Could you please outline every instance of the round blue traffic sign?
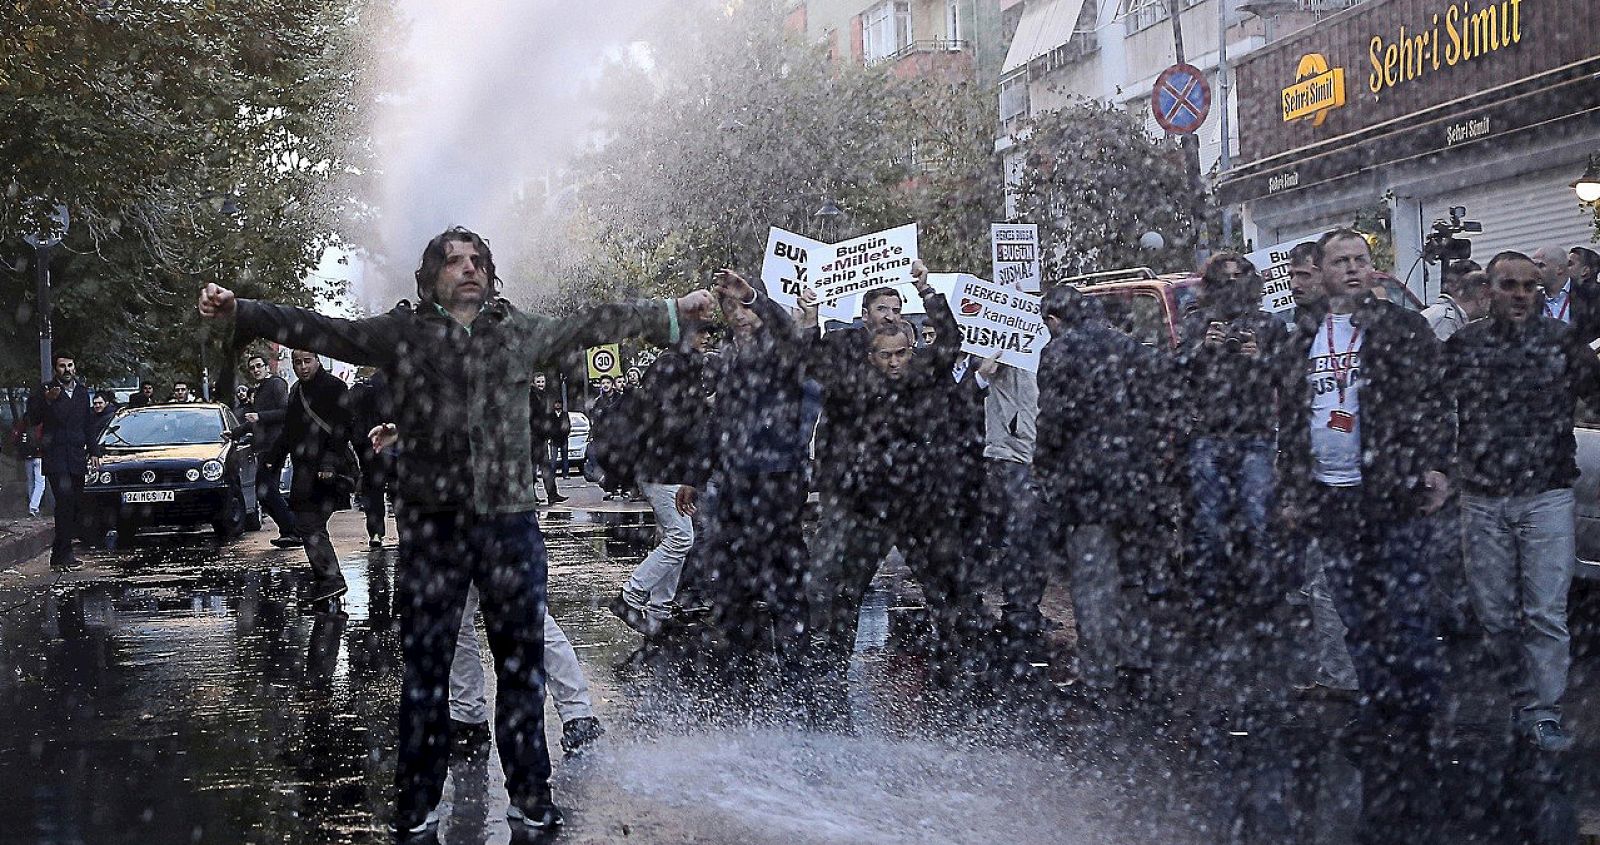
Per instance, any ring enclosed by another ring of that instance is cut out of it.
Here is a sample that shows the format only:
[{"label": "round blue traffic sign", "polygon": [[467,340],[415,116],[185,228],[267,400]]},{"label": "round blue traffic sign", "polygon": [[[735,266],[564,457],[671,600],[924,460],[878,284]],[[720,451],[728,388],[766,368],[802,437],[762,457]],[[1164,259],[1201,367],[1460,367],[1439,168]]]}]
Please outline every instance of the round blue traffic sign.
[{"label": "round blue traffic sign", "polygon": [[1192,65],[1180,62],[1164,70],[1155,81],[1152,99],[1152,107],[1156,121],[1167,131],[1176,134],[1192,134],[1201,126],[1208,114],[1211,98],[1210,87],[1203,73]]}]

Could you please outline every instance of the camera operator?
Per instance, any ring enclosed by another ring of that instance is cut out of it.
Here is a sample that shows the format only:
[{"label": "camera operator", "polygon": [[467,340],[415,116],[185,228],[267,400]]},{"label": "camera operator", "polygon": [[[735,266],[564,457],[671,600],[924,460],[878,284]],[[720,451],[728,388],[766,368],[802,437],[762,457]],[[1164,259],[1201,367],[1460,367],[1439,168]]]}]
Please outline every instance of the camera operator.
[{"label": "camera operator", "polygon": [[1272,631],[1272,616],[1262,611],[1283,595],[1288,583],[1274,574],[1277,558],[1270,551],[1269,517],[1273,507],[1276,391],[1275,366],[1288,333],[1284,323],[1260,308],[1261,278],[1251,262],[1237,253],[1223,252],[1210,257],[1202,272],[1199,307],[1184,321],[1178,358],[1191,425],[1188,464],[1191,485],[1195,596],[1210,637],[1235,670],[1246,674],[1222,682],[1237,689],[1259,667],[1284,661],[1271,659],[1260,647],[1267,642],[1284,639],[1282,631]]},{"label": "camera operator", "polygon": [[1488,277],[1481,274],[1481,265],[1469,259],[1459,259],[1445,264],[1442,270],[1442,291],[1437,301],[1421,312],[1440,341],[1444,341],[1469,322],[1487,315],[1489,307],[1489,292]]}]

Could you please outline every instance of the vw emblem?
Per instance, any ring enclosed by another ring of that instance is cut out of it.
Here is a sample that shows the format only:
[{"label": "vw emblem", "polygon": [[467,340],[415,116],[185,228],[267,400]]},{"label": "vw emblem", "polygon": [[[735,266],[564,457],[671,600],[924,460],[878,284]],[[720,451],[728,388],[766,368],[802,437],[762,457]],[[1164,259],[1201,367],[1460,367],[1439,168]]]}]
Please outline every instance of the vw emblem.
[{"label": "vw emblem", "polygon": [[142,482],[147,484],[154,483],[156,479],[156,475],[152,470],[147,470],[142,473],[141,478]]}]

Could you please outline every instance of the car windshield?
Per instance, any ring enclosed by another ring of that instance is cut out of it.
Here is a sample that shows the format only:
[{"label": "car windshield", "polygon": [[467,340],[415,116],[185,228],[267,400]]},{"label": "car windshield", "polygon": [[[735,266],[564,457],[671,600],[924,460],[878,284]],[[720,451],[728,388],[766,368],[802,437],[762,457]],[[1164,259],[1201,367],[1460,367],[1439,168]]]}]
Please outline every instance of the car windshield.
[{"label": "car windshield", "polygon": [[136,410],[120,415],[107,429],[101,439],[101,444],[110,447],[141,447],[165,445],[195,445],[221,442],[223,429],[220,416],[214,409],[200,408],[153,408]]}]

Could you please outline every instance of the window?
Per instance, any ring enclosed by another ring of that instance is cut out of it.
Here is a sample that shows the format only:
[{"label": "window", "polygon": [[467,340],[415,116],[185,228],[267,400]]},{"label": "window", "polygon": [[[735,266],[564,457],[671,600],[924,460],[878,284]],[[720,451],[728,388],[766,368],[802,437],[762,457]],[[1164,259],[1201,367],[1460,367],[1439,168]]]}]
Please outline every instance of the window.
[{"label": "window", "polygon": [[863,14],[863,58],[868,63],[885,60],[909,45],[911,41],[911,16],[909,0],[886,0]]},{"label": "window", "polygon": [[[1131,35],[1167,20],[1172,0],[1125,0],[1123,13],[1127,34]],[[1176,0],[1182,9],[1188,9],[1198,5],[1203,0]]]},{"label": "window", "polygon": [[959,0],[946,0],[946,39],[950,41],[958,41],[962,39],[960,24],[959,7]]}]

